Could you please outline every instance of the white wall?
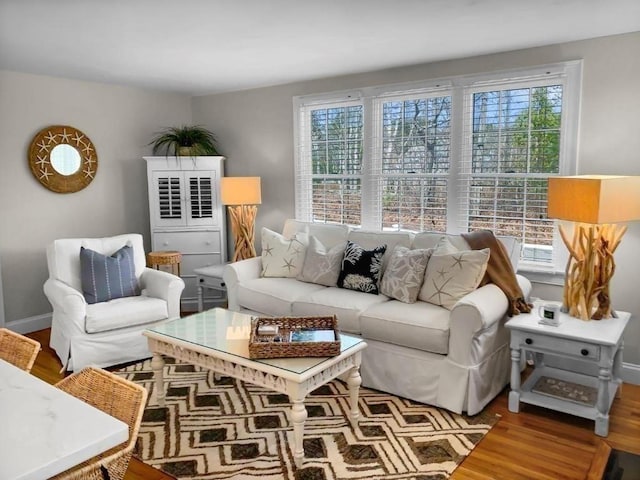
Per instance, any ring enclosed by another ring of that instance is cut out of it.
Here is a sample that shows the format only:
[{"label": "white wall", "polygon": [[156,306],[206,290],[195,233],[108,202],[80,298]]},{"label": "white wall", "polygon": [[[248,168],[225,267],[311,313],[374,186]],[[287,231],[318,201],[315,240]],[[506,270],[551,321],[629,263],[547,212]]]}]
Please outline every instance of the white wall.
[{"label": "white wall", "polygon": [[[498,54],[298,83],[275,87],[192,98],[193,122],[208,126],[217,134],[227,160],[227,175],[256,175],[262,177],[263,201],[258,213],[257,232],[262,225],[279,230],[285,219],[294,215],[294,188],[292,100],[294,96],[385,84],[538,65],[583,58],[583,87],[579,149],[579,173],[599,173],[640,175],[640,134],[638,116],[640,109],[640,32],[629,34]],[[612,285],[612,298],[615,308],[632,312],[634,317],[625,334],[625,361],[640,364],[640,259],[640,222],[631,225],[616,255],[618,266]],[[561,299],[561,289],[555,286],[536,285],[535,293],[541,297]]]},{"label": "white wall", "polygon": [[[50,313],[52,309],[42,291],[42,286],[47,277],[45,250],[47,244],[57,238],[85,236],[104,236],[128,232],[142,232],[149,249],[149,228],[146,166],[142,156],[152,153],[148,143],[155,132],[164,127],[191,122],[190,97],[131,88],[4,71],[0,71],[0,222],[0,257],[6,321],[8,326],[17,320]],[[34,178],[28,166],[27,153],[32,138],[41,129],[53,124],[67,124],[79,129],[89,136],[96,148],[99,162],[97,174],[92,183],[82,191],[70,194],[60,194],[49,191]]]}]

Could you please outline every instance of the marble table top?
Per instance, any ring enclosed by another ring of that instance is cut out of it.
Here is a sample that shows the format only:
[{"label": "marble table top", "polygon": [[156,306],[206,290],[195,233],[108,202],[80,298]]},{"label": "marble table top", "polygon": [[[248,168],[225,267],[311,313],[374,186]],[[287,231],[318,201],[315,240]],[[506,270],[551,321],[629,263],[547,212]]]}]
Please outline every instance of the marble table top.
[{"label": "marble table top", "polygon": [[123,422],[95,408],[5,361],[0,360],[0,446],[0,479],[27,480],[39,480],[51,477],[125,441],[128,437],[128,426]]}]

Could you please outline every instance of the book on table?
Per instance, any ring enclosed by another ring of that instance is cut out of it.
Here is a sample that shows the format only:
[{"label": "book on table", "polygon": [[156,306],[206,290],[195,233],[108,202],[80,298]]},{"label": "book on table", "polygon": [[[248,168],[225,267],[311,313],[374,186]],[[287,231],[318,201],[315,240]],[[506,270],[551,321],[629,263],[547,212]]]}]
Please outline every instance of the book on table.
[{"label": "book on table", "polygon": [[289,340],[291,342],[335,342],[336,338],[335,331],[330,329],[298,329],[291,332]]}]

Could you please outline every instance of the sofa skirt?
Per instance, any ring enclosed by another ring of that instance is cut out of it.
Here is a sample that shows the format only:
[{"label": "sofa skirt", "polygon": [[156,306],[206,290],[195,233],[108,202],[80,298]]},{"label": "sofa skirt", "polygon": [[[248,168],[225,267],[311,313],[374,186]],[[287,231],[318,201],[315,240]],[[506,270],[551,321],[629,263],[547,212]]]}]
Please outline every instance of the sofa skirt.
[{"label": "sofa skirt", "polygon": [[390,393],[419,402],[444,408],[453,412],[474,415],[480,412],[508,383],[510,371],[510,353],[508,344],[503,345],[481,363],[473,366],[458,365],[450,361],[446,355],[435,354],[372,340],[366,340],[368,346],[363,352],[361,370],[362,386]]}]

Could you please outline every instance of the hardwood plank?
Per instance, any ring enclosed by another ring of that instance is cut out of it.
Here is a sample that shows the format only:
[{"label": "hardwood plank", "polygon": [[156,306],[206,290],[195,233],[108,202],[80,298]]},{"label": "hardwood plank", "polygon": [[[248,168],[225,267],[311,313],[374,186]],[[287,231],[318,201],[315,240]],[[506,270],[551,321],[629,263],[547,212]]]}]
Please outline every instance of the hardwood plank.
[{"label": "hardwood plank", "polygon": [[[603,462],[606,464],[607,449],[615,449],[640,454],[640,386],[625,384],[619,397],[614,402],[610,415],[610,433],[606,439],[595,435],[593,421],[529,405],[522,405],[520,413],[516,414],[508,411],[508,387],[488,405],[487,410],[501,416],[499,421],[452,475],[451,480],[584,480],[592,477],[596,479]],[[42,347],[31,373],[50,383],[55,383],[65,376],[59,371],[62,367],[54,352],[48,347],[50,330],[46,329],[27,335],[41,342]],[[124,480],[171,480],[175,478],[133,458]]]},{"label": "hardwood plank", "polygon": [[586,480],[601,480],[606,470],[607,463],[612,449],[606,442],[600,441],[595,455],[589,470]]}]

